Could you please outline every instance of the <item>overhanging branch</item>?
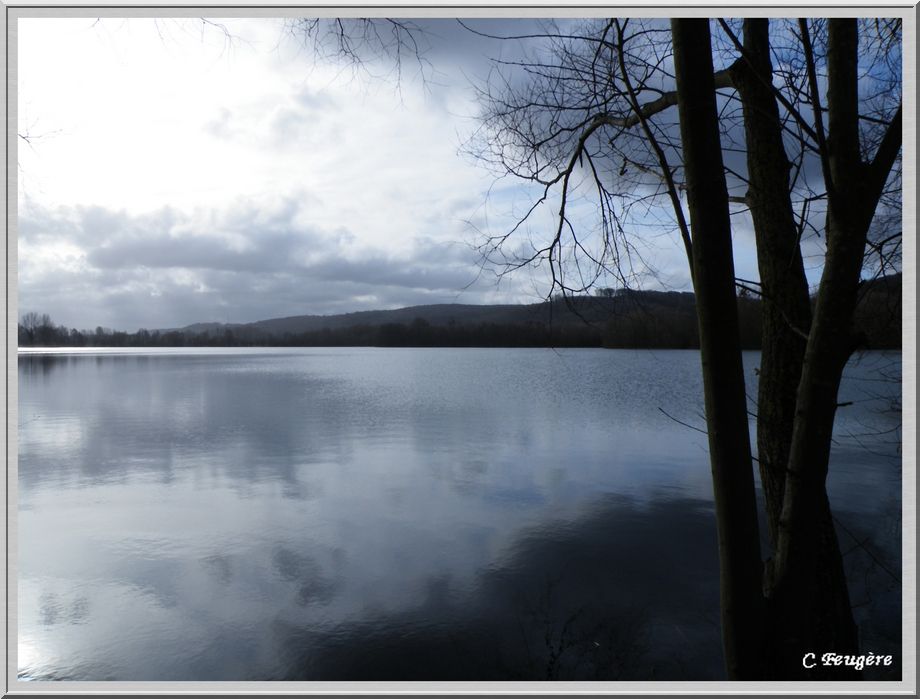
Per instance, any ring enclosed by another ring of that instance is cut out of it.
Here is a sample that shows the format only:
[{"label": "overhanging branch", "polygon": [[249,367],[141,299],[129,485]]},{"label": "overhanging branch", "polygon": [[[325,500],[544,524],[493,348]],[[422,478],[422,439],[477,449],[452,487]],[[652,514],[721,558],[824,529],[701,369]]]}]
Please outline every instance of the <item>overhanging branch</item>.
[{"label": "overhanging branch", "polygon": [[[657,99],[634,110],[633,114],[627,117],[617,117],[607,114],[598,114],[594,120],[599,120],[605,125],[627,128],[642,124],[643,121],[677,104],[677,91],[671,91],[663,94]],[[727,68],[714,74],[716,89],[733,87],[731,76]]]}]

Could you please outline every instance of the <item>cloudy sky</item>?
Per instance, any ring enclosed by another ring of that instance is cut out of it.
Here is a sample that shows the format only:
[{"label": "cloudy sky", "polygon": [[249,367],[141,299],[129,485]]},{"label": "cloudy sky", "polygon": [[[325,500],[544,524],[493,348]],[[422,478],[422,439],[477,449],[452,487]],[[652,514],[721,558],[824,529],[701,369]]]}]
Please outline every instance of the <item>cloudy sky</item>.
[{"label": "cloudy sky", "polygon": [[[18,311],[48,313],[56,324],[84,329],[99,326],[128,330],[180,327],[197,322],[245,322],[302,314],[328,314],[436,303],[533,303],[549,291],[544,269],[525,269],[498,282],[490,269],[481,269],[475,247],[486,235],[507,232],[538,193],[508,179],[499,180],[463,153],[479,113],[470,85],[487,76],[491,57],[513,58],[518,44],[479,38],[452,20],[424,20],[424,63],[407,56],[398,75],[387,61],[367,62],[364,70],[317,60],[314,52],[293,42],[278,20],[220,20],[231,36],[195,20],[32,18],[18,20],[18,131],[30,141],[19,140]],[[657,236],[651,256],[658,275],[641,283],[650,287],[689,289],[686,261],[676,235]],[[750,236],[742,224],[736,234],[737,276],[756,278]],[[479,30],[506,35],[529,29],[529,20],[471,21]],[[553,210],[545,205],[530,222],[531,231],[553,230]],[[586,210],[582,225],[594,225]]]}]

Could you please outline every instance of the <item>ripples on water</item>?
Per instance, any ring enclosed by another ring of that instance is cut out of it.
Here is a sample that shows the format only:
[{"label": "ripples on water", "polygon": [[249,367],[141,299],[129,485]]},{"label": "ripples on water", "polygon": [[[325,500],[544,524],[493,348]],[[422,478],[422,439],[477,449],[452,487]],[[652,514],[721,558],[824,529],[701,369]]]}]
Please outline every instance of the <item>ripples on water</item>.
[{"label": "ripples on water", "polygon": [[[718,570],[706,437],[676,421],[703,428],[698,353],[673,351],[356,349],[222,350],[21,355],[19,360],[18,581],[20,678],[24,679],[129,680],[722,679],[718,624]],[[900,588],[875,563],[900,576],[900,455],[888,402],[900,394],[899,355],[874,354],[855,366],[840,398],[855,404],[840,416],[829,493],[838,518],[858,537],[871,536],[873,558],[856,551],[846,559],[860,586],[851,589],[864,632],[877,654],[900,643]],[[896,383],[870,381],[886,365],[898,370]],[[746,355],[751,384],[758,355]]]}]

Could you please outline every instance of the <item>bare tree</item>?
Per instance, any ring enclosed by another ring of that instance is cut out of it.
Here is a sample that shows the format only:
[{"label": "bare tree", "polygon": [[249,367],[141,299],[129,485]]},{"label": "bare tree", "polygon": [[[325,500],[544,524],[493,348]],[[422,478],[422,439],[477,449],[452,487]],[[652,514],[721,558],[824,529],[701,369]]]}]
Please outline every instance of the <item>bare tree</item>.
[{"label": "bare tree", "polygon": [[728,196],[722,159],[708,19],[672,20],[676,88],[692,238],[693,279],[700,330],[701,358],[720,557],[721,612],[724,661],[728,678],[750,680],[762,677],[765,618],[757,515],[738,318],[734,287],[734,273]]},{"label": "bare tree", "polygon": [[[548,26],[545,53],[514,65],[496,64],[502,76],[481,88],[484,117],[472,151],[503,174],[537,184],[543,193],[514,230],[484,240],[483,257],[510,270],[545,260],[555,289],[579,291],[609,274],[629,278],[623,252],[637,249],[636,237],[628,234],[658,199],[671,202],[674,228],[683,240],[697,292],[701,342],[735,346],[735,323],[712,324],[707,317],[716,302],[701,295],[709,289],[708,266],[731,250],[730,241],[707,248],[706,264],[693,248],[707,240],[684,219],[683,196],[693,216],[705,221],[691,171],[728,157],[719,188],[708,174],[706,214],[719,220],[695,224],[715,231],[725,223],[721,212],[732,202],[744,203],[755,226],[764,310],[764,367],[759,378],[758,443],[772,553],[760,591],[750,592],[750,555],[760,556],[757,541],[743,525],[738,533],[748,547],[719,538],[723,567],[723,640],[729,678],[858,677],[850,668],[804,673],[800,658],[816,643],[836,652],[855,652],[858,647],[840,555],[824,487],[840,376],[847,359],[863,340],[851,328],[867,248],[890,264],[899,246],[900,232],[879,233],[870,249],[867,235],[879,200],[888,216],[895,208],[900,137],[900,74],[884,58],[901,45],[898,22],[815,21],[781,22],[771,29],[766,20],[744,20],[743,42],[729,22],[721,21],[716,52],[723,66],[690,68],[694,54],[712,55],[708,26],[675,24],[673,64],[678,64],[677,27],[685,29],[683,74],[671,70],[671,32],[662,22],[612,19],[588,22],[567,33]],[[722,455],[741,450],[742,428],[717,407],[721,393],[744,394],[714,377],[706,382],[706,398],[720,534],[728,521],[750,521],[752,497],[743,465],[725,469]],[[558,200],[558,225],[542,246],[508,256],[509,242],[539,205]],[[596,230],[573,224],[569,198],[587,182],[594,187],[600,216]],[[804,244],[822,251],[824,270],[813,321],[804,270]],[[736,632],[740,625],[760,632],[767,657],[758,668],[752,639]],[[715,109],[722,140],[695,148]],[[784,85],[778,88],[770,58],[781,49],[784,63],[802,68],[779,73]],[[680,140],[668,114],[684,92]],[[710,93],[721,90],[702,116],[701,79]],[[855,87],[859,73],[869,77],[872,89],[859,94]],[[761,625],[762,606],[749,597],[761,595],[772,611]],[[732,158],[738,150],[746,156],[744,171]],[[703,352],[704,378],[710,360]],[[823,85],[827,85],[826,127]],[[731,287],[719,293],[735,297]]]},{"label": "bare tree", "polygon": [[[683,243],[696,291],[722,565],[723,643],[730,678],[854,677],[852,669],[803,673],[800,656],[817,642],[826,650],[854,652],[858,646],[838,544],[824,486],[837,392],[844,363],[864,339],[850,331],[862,269],[884,272],[898,263],[901,235],[890,228],[899,215],[900,89],[900,21],[806,21],[745,20],[741,39],[731,24],[722,20],[715,50],[723,61],[718,70],[697,61],[714,55],[706,23],[612,20],[586,22],[569,30],[547,23],[543,50],[525,61],[501,62],[479,92],[484,116],[468,150],[502,177],[513,177],[538,186],[542,193],[511,230],[486,236],[479,248],[484,264],[496,264],[502,274],[546,262],[553,292],[581,293],[612,278],[626,286],[655,271],[644,259],[642,237],[631,233],[664,199],[674,213],[669,226]],[[736,314],[726,207],[741,204],[754,222],[765,320],[758,412],[758,451],[772,555],[765,566],[760,562],[747,427]],[[354,68],[382,58],[399,84],[404,56],[413,55],[423,66],[416,25],[392,20],[296,20],[287,21],[285,29],[323,58],[346,59]],[[824,273],[813,320],[805,272],[805,244],[823,256]],[[517,241],[537,209],[552,201],[558,223],[545,239],[532,230],[522,246]],[[585,229],[573,218],[574,200],[592,189],[599,214],[598,229]],[[858,95],[854,88],[860,70],[873,88]],[[828,124],[823,124],[822,88],[826,83]],[[711,369],[733,366],[731,382]],[[744,152],[744,172],[731,155]],[[773,70],[772,55],[781,56],[782,69]]]},{"label": "bare tree", "polygon": [[870,160],[863,160],[859,124],[859,36],[857,20],[832,19],[827,22],[827,128],[821,124],[821,100],[815,89],[815,60],[809,44],[807,22],[801,22],[803,46],[813,86],[814,125],[828,199],[826,232],[827,251],[799,385],[784,497],[774,556],[774,577],[770,597],[785,631],[784,649],[790,662],[810,645],[812,614],[822,572],[815,564],[821,541],[820,514],[827,496],[825,486],[834,418],[837,408],[837,394],[845,363],[866,338],[852,328],[870,223],[901,146],[901,106],[897,107],[881,141]]},{"label": "bare tree", "polygon": [[[568,27],[546,24],[543,48],[528,60],[496,63],[496,71],[480,89],[483,117],[469,151],[503,177],[512,177],[539,187],[540,195],[511,230],[487,236],[480,246],[481,258],[506,273],[543,262],[549,268],[552,292],[581,293],[613,277],[627,287],[655,271],[648,261],[647,218],[654,215],[683,245],[696,294],[721,560],[723,650],[729,679],[858,678],[851,668],[804,670],[801,657],[811,649],[849,653],[859,649],[825,486],[838,389],[844,364],[866,339],[852,329],[863,269],[886,270],[899,261],[901,233],[887,227],[900,218],[900,63],[901,29],[899,20],[744,21],[740,38],[735,24],[719,20],[714,50],[708,21],[606,20]],[[765,566],[760,559],[750,444],[748,436],[731,249],[729,205],[745,207],[755,225],[765,322],[758,413],[758,449],[772,555]],[[283,30],[319,55],[363,68],[383,59],[384,77],[399,83],[406,56],[426,67],[419,26],[402,20],[292,19]],[[514,248],[536,210],[552,202],[557,223],[545,238],[535,230],[523,246]],[[805,275],[806,247],[820,255],[824,270],[812,314]],[[575,218],[576,200],[591,194],[599,215],[597,228],[586,228]]]},{"label": "bare tree", "polygon": [[26,313],[22,316],[20,326],[22,329],[22,333],[28,341],[29,345],[34,344],[36,333],[41,325],[42,321],[41,315],[34,311],[31,311]]},{"label": "bare tree", "polygon": [[293,40],[304,50],[311,52],[317,61],[335,64],[349,68],[354,76],[361,75],[378,83],[389,84],[398,93],[406,76],[407,62],[414,67],[408,69],[410,73],[426,82],[433,74],[433,66],[424,56],[430,47],[425,29],[415,21],[408,19],[378,18],[320,18],[299,17],[282,19],[281,24],[282,36]]},{"label": "bare tree", "polygon": [[19,326],[19,334],[20,338],[25,340],[31,345],[36,344],[47,344],[53,340],[55,326],[48,314],[39,314],[34,311],[30,311],[22,316]]}]

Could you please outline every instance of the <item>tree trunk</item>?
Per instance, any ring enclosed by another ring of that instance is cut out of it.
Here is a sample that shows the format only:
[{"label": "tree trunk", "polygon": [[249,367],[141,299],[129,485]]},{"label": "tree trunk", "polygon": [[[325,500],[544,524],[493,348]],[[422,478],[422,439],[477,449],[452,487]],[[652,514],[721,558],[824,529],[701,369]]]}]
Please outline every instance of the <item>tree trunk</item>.
[{"label": "tree trunk", "polygon": [[744,46],[746,54],[730,68],[732,81],[741,101],[745,129],[749,186],[745,196],[754,224],[763,307],[763,338],[759,372],[757,446],[770,541],[774,546],[782,503],[794,417],[796,396],[811,319],[810,301],[789,189],[789,164],[783,142],[778,108],[772,89],[772,70],[767,19],[745,19],[744,24]]},{"label": "tree trunk", "polygon": [[855,20],[830,19],[828,26],[828,134],[824,156],[825,180],[828,192],[827,251],[798,392],[796,412],[783,506],[779,524],[771,604],[783,629],[782,648],[787,664],[805,677],[800,658],[807,652],[821,653],[812,623],[818,587],[826,571],[818,567],[818,553],[822,546],[819,503],[826,499],[825,483],[839,386],[844,365],[861,340],[853,334],[851,323],[856,304],[869,219],[864,209],[869,205],[859,147],[857,68],[858,34]]},{"label": "tree trunk", "polygon": [[691,225],[694,287],[700,332],[701,357],[720,558],[722,640],[727,677],[732,680],[761,679],[762,639],[764,603],[757,514],[735,288],[727,189],[725,183],[715,97],[709,25],[707,19],[673,19],[672,26],[679,118]]},{"label": "tree trunk", "polygon": [[[811,321],[810,301],[789,190],[789,165],[784,148],[777,104],[773,93],[768,19],[745,19],[744,24],[744,56],[731,67],[732,80],[742,103],[746,137],[749,188],[746,197],[754,225],[763,302],[763,335],[758,396],[757,446],[771,551],[776,550],[795,415],[797,394]],[[856,654],[858,646],[856,627],[852,615],[843,563],[826,492],[814,503],[820,544],[817,551],[817,569],[822,572],[813,609],[811,634],[816,648],[843,654]],[[854,679],[860,674],[847,667],[833,668],[834,679]],[[772,559],[768,561],[764,585],[770,595]],[[811,676],[823,679],[828,668],[818,665]],[[773,670],[776,680],[785,677],[784,668],[776,665]]]}]

